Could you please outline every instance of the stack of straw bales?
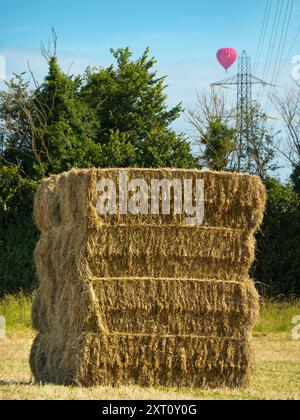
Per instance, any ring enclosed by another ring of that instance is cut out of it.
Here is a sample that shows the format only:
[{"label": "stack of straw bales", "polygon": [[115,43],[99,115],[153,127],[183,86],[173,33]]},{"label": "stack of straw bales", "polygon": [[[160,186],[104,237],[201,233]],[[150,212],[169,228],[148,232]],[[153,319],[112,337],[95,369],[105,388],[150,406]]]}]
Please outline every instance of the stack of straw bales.
[{"label": "stack of straw bales", "polygon": [[33,309],[33,324],[38,333],[32,348],[30,361],[33,374],[38,382],[61,384],[76,384],[84,386],[137,384],[143,386],[163,385],[173,387],[233,387],[245,385],[252,370],[251,330],[258,316],[259,302],[255,287],[248,274],[254,259],[254,234],[261,223],[266,199],[264,187],[258,178],[246,175],[178,170],[127,170],[128,178],[142,178],[150,184],[151,179],[205,179],[205,220],[202,226],[187,226],[180,215],[99,215],[96,210],[98,195],[96,185],[101,178],[110,178],[117,181],[119,170],[76,170],[49,178],[42,183],[35,197],[35,217],[42,234],[35,253],[39,285]]}]

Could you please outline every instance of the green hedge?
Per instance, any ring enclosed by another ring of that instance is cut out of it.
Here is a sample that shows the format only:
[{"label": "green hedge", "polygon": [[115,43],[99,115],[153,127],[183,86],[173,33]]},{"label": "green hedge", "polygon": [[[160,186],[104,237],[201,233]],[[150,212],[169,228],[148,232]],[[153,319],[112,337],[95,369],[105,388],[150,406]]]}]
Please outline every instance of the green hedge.
[{"label": "green hedge", "polygon": [[259,282],[258,287],[262,295],[266,297],[277,297],[281,295],[287,297],[300,296],[300,198],[293,190],[291,186],[285,186],[274,180],[267,181],[268,199],[267,209],[263,226],[257,237],[257,259],[253,271],[254,278]]},{"label": "green hedge", "polygon": [[34,223],[32,215],[32,209],[33,197],[37,183],[22,176],[17,166],[2,166],[0,169],[0,297],[7,293],[17,293],[21,291],[32,292],[36,285],[36,279],[33,258],[33,253],[38,237],[38,231]]},{"label": "green hedge", "polygon": [[8,214],[8,216],[2,215],[1,220],[0,243],[0,297],[7,293],[13,294],[21,291],[32,292],[36,285],[36,279],[33,258],[33,253],[38,237],[38,233],[32,219],[31,215],[14,215]]}]

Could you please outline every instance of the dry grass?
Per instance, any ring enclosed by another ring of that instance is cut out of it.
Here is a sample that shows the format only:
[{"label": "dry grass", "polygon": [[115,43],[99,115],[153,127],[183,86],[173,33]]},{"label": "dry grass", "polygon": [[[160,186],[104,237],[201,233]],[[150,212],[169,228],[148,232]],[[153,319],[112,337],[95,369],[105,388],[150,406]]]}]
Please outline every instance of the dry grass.
[{"label": "dry grass", "polygon": [[86,389],[73,387],[45,386],[32,385],[28,359],[34,333],[17,331],[9,333],[7,339],[0,342],[0,399],[48,399],[52,400],[59,399],[77,399],[141,399],[145,400],[168,399],[279,399],[300,399],[300,341],[291,341],[288,334],[258,334],[254,340],[254,344],[257,360],[257,372],[248,388],[237,390],[224,389],[212,391],[207,391],[183,389],[176,389],[156,388],[144,389],[137,387],[122,387],[118,388],[104,387]]}]

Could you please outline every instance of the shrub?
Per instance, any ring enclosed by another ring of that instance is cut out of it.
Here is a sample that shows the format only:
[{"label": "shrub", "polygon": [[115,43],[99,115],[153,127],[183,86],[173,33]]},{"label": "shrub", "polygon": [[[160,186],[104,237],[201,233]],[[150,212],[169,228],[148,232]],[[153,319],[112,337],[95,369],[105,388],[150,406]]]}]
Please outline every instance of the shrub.
[{"label": "shrub", "polygon": [[36,283],[35,272],[32,255],[38,238],[38,232],[32,217],[32,205],[33,195],[36,187],[36,183],[23,177],[16,166],[3,166],[0,169],[0,224],[1,228],[0,233],[0,297],[7,293],[16,293],[20,291],[31,292],[34,288]]},{"label": "shrub", "polygon": [[268,197],[267,211],[261,233],[257,236],[258,244],[257,261],[253,270],[253,275],[259,283],[259,288],[262,294],[267,297],[282,295],[289,297],[294,296],[300,296],[300,197],[293,191],[291,186],[284,186],[277,181],[273,180],[267,181]]}]

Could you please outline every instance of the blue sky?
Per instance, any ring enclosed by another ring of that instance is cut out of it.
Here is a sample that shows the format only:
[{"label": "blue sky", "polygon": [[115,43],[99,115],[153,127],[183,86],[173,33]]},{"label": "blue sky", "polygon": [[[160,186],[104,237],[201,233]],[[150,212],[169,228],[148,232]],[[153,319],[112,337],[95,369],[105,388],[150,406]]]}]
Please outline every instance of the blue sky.
[{"label": "blue sky", "polygon": [[[139,56],[148,45],[158,61],[157,69],[161,75],[168,75],[168,92],[170,106],[182,100],[186,108],[193,107],[196,100],[196,92],[209,87],[210,83],[225,77],[224,71],[216,61],[215,52],[221,47],[235,47],[240,53],[245,48],[254,60],[266,4],[266,0],[154,0],[150,1],[136,0],[42,0],[23,0],[1,1],[0,54],[6,58],[8,78],[12,72],[20,72],[27,69],[27,61],[40,80],[46,74],[46,66],[39,52],[40,43],[49,40],[51,25],[55,28],[59,38],[58,47],[59,58],[63,69],[75,74],[89,65],[107,65],[113,62],[108,49],[128,46]],[[278,84],[282,86],[290,81],[291,58],[295,55],[300,55],[300,37],[291,49],[300,21],[300,0],[295,0],[294,8],[284,54],[286,65],[280,75]],[[261,76],[270,45],[266,43],[257,75]],[[177,129],[189,130],[184,115],[176,125]],[[236,71],[236,64],[230,71],[229,75],[234,75]],[[273,0],[275,10],[277,0]]]},{"label": "blue sky", "polygon": [[[169,75],[171,101],[182,100],[186,102],[192,102],[191,94],[207,86],[213,81],[224,77],[224,71],[216,61],[215,54],[218,48],[228,46],[234,47],[240,52],[245,48],[254,60],[265,7],[266,0],[215,0],[211,1],[191,0],[154,0],[150,2],[141,0],[44,0],[40,2],[33,0],[4,1],[1,7],[0,46],[0,54],[6,56],[8,74],[25,70],[28,61],[40,78],[47,71],[39,52],[40,42],[49,40],[51,25],[55,28],[59,38],[58,49],[61,63],[64,68],[73,72],[79,71],[87,65],[108,65],[112,60],[109,51],[110,47],[116,48],[128,46],[138,55],[149,45],[151,52],[158,60],[158,68],[161,73]],[[300,0],[296,0],[286,50],[290,45],[300,21]],[[290,56],[300,54],[300,36]],[[261,63],[262,69],[268,50],[263,51]],[[232,67],[230,75],[235,73],[237,67]],[[287,70],[283,76],[289,76]]]},{"label": "blue sky", "polygon": [[47,38],[51,24],[55,27],[60,37],[60,47],[70,52],[81,53],[97,59],[103,58],[108,47],[130,45],[136,50],[140,51],[147,45],[151,45],[153,51],[159,58],[172,59],[184,58],[209,59],[220,45],[233,45],[238,49],[248,48],[249,52],[255,49],[257,34],[260,28],[260,18],[263,12],[264,2],[260,0],[253,1],[221,0],[210,1],[188,0],[154,0],[150,1],[124,0],[105,1],[101,0],[42,0],[44,2],[16,0],[12,2],[6,1],[1,7],[2,22],[1,27],[1,46],[36,48],[38,41]]}]

